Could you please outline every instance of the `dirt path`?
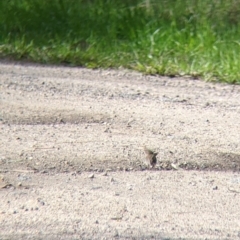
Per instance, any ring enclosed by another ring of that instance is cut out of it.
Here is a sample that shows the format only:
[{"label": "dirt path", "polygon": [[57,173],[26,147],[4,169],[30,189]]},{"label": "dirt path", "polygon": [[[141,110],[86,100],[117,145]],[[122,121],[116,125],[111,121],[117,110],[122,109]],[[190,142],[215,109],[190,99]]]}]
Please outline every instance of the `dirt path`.
[{"label": "dirt path", "polygon": [[[0,126],[1,130],[0,151],[0,169],[1,173],[0,188],[0,239],[41,239],[94,239],[151,239],[193,239],[233,239],[240,238],[240,86],[207,83],[190,79],[154,77],[124,70],[118,71],[89,70],[76,68],[50,67],[0,63]],[[147,166],[143,149],[144,144],[159,153],[157,166],[152,170]]]}]

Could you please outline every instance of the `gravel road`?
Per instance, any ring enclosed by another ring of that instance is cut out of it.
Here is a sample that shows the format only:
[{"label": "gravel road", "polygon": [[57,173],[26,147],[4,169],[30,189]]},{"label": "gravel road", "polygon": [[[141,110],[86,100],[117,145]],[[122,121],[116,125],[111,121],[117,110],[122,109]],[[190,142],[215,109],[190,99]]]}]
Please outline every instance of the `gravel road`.
[{"label": "gravel road", "polygon": [[[155,76],[146,76],[140,73],[126,70],[91,70],[80,68],[61,67],[2,62],[0,64],[0,126],[1,130],[0,151],[0,239],[235,239],[240,239],[240,86],[205,82],[188,78],[171,78]],[[158,153],[156,168],[150,168],[143,150],[144,145]]]}]

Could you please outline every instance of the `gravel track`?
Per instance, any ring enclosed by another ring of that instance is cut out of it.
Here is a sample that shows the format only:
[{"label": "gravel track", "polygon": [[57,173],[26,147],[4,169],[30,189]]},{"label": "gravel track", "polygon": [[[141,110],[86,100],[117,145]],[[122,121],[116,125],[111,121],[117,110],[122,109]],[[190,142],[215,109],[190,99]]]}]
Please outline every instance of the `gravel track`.
[{"label": "gravel track", "polygon": [[[204,82],[187,78],[171,78],[145,75],[127,70],[92,70],[77,68],[47,66],[0,62],[0,126],[1,130],[0,151],[0,202],[0,239],[166,239],[240,239],[240,110],[240,86]],[[146,162],[143,149],[144,145],[158,152],[158,164],[151,170]]]}]

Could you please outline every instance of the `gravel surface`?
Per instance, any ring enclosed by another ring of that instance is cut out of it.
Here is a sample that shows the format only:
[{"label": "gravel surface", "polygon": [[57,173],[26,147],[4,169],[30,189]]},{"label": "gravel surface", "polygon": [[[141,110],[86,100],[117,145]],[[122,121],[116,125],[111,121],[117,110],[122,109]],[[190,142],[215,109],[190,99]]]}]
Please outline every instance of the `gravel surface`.
[{"label": "gravel surface", "polygon": [[[127,70],[90,70],[78,68],[46,66],[0,62],[0,127],[1,131],[0,148],[0,239],[235,239],[240,238],[240,86],[232,85],[208,83],[188,78],[170,78],[154,76],[147,76]],[[159,153],[155,168],[150,168],[143,150],[143,145]]]}]

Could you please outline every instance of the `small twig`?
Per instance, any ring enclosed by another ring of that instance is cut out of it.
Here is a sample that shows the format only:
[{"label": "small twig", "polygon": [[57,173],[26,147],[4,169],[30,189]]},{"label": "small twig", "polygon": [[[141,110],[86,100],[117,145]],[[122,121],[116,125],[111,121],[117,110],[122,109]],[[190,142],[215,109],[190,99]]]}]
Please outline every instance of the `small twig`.
[{"label": "small twig", "polygon": [[228,190],[235,193],[240,193],[240,191],[234,190],[236,189],[232,189],[228,187]]}]

